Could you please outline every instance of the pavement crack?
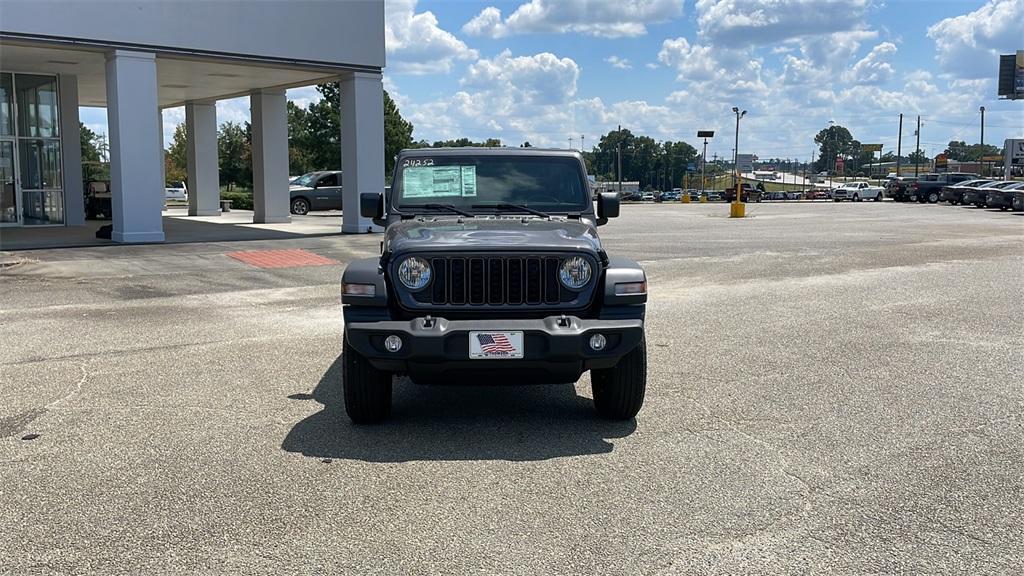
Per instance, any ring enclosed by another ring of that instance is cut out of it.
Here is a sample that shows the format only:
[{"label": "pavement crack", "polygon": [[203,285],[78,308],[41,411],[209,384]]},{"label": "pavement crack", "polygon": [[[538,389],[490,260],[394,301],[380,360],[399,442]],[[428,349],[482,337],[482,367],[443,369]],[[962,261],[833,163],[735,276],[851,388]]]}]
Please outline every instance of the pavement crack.
[{"label": "pavement crack", "polygon": [[73,390],[72,390],[67,394],[55,400],[44,406],[44,410],[50,409],[57,406],[63,402],[72,398],[79,394],[90,375],[88,367],[91,362],[88,359],[79,364],[82,375]]}]

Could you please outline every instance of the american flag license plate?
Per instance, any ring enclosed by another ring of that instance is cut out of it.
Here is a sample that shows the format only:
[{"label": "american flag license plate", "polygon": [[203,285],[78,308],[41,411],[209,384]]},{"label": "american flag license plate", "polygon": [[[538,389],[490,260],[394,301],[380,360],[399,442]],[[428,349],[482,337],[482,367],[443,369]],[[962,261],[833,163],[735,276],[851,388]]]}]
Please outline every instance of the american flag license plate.
[{"label": "american flag license plate", "polygon": [[520,359],[524,357],[523,331],[512,331],[510,332],[469,332],[469,359]]}]

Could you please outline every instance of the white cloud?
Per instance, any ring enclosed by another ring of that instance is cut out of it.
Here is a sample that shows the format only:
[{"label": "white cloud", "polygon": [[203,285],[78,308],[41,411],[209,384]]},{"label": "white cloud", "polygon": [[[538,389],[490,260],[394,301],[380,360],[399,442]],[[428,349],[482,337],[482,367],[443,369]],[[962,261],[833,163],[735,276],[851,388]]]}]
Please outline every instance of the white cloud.
[{"label": "white cloud", "polygon": [[897,51],[895,44],[888,42],[883,42],[874,47],[870,53],[855,64],[844,77],[847,81],[859,84],[882,84],[891,79],[894,74],[894,69],[891,62]]},{"label": "white cloud", "polygon": [[708,41],[733,46],[760,45],[810,35],[818,35],[858,28],[869,0],[696,0],[697,19],[700,35]]},{"label": "white cloud", "polygon": [[1021,47],[1024,36],[1024,0],[991,0],[979,9],[963,15],[942,20],[928,28],[927,35],[935,42],[937,53],[936,58],[943,70],[961,78],[977,78],[994,77],[998,68],[998,55],[1012,53]]},{"label": "white cloud", "polygon": [[658,54],[658,61],[666,66],[676,68],[679,80],[711,80],[717,73],[717,64],[714,58],[714,50],[709,46],[704,46],[690,43],[686,38],[680,37],[673,39],[667,39],[663,41],[661,49]]},{"label": "white cloud", "polygon": [[509,99],[518,104],[554,104],[574,95],[580,70],[577,64],[570,58],[560,58],[550,53],[542,53],[531,56],[513,57],[507,49],[493,59],[481,59],[469,66],[466,75],[462,80],[462,86],[469,88],[476,88],[483,92],[489,93],[502,100]]},{"label": "white cloud", "polygon": [[446,73],[450,72],[455,61],[476,59],[478,55],[477,51],[470,48],[460,39],[440,27],[437,19],[431,11],[415,13],[417,0],[387,0],[385,7],[385,40],[389,68],[397,71],[415,74]]},{"label": "white cloud", "polygon": [[647,31],[646,25],[668,21],[682,14],[683,0],[531,0],[516,8],[507,18],[503,19],[500,9],[493,7],[486,8],[461,28],[466,34],[496,38],[522,34],[545,33],[577,33],[608,38],[643,36]]},{"label": "white cloud", "polygon": [[605,58],[605,62],[609,63],[613,68],[622,69],[626,70],[633,68],[630,62],[627,58],[623,58],[616,55],[613,55]]},{"label": "white cloud", "polygon": [[833,82],[841,75],[848,72],[851,60],[857,54],[862,42],[876,38],[879,33],[869,30],[852,30],[828,35],[806,37],[798,41],[800,55],[787,54],[783,61],[783,81],[790,85],[798,85],[817,84]]}]

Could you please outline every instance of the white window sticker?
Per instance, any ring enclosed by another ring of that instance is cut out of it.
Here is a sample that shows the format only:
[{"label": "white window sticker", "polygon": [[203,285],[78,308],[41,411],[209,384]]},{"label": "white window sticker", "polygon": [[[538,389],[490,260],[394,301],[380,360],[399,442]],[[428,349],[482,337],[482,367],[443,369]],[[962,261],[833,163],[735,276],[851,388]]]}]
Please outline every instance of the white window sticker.
[{"label": "white window sticker", "polygon": [[475,166],[410,166],[403,169],[403,197],[407,199],[468,196],[476,196],[476,181]]}]

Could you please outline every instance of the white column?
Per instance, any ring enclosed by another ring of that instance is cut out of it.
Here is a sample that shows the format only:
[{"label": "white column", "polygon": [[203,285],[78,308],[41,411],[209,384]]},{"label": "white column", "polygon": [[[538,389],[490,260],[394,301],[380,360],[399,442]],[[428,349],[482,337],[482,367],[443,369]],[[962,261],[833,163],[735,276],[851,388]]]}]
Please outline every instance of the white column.
[{"label": "white column", "polygon": [[361,216],[359,198],[361,193],[367,192],[382,193],[384,189],[384,120],[382,74],[355,72],[342,78],[340,82],[342,167],[343,175],[343,222],[342,231],[346,233],[362,233],[380,231],[379,227],[373,225],[372,220]]},{"label": "white column", "polygon": [[157,77],[155,55],[150,53],[116,50],[107,54],[106,67],[106,85],[110,149],[113,226],[112,239],[117,242],[162,242],[164,238],[161,212],[164,197],[161,170],[162,153],[160,147],[162,127],[158,125]]},{"label": "white column", "polygon": [[219,175],[217,137],[216,106],[212,103],[187,102],[185,107],[186,119],[187,147],[188,199],[190,216],[219,216],[221,213],[219,205]]},{"label": "white column", "polygon": [[61,149],[65,224],[69,226],[80,226],[85,224],[85,217],[82,175],[78,88],[77,75],[61,74],[58,78],[59,89]]},{"label": "white column", "polygon": [[288,178],[288,139],[286,98],[284,89],[274,89],[251,92],[252,145],[254,218],[254,223],[271,223],[290,222],[290,210]]},{"label": "white column", "polygon": [[[167,152],[165,148],[164,131],[164,124],[162,110],[158,110],[157,115],[157,121],[159,137],[160,161],[160,178],[161,186],[166,186],[167,180],[166,176]],[[162,194],[163,202],[163,208],[167,209],[166,196]]]}]

